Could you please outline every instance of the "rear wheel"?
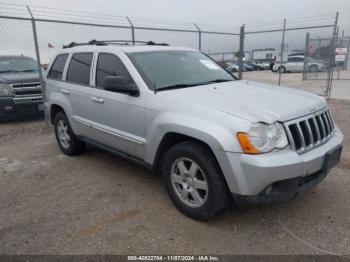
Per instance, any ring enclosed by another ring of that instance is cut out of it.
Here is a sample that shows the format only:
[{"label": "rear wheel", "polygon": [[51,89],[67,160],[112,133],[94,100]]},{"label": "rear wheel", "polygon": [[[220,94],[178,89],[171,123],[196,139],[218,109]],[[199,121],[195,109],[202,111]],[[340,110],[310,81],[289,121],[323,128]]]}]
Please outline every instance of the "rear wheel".
[{"label": "rear wheel", "polygon": [[63,112],[59,112],[55,115],[54,122],[54,126],[56,138],[60,148],[64,154],[69,155],[77,155],[83,152],[84,151],[86,146],[84,142],[78,140],[74,134],[68,120],[66,116]]},{"label": "rear wheel", "polygon": [[283,73],[287,72],[286,71],[286,68],[283,66],[282,66],[278,68],[278,72]]},{"label": "rear wheel", "polygon": [[162,168],[162,172],[167,190],[170,197],[174,204],[181,212],[190,217],[197,220],[207,220],[211,218],[226,206],[229,200],[229,193],[225,182],[216,163],[216,161],[210,150],[203,145],[190,142],[181,142],[173,147],[166,153]]}]

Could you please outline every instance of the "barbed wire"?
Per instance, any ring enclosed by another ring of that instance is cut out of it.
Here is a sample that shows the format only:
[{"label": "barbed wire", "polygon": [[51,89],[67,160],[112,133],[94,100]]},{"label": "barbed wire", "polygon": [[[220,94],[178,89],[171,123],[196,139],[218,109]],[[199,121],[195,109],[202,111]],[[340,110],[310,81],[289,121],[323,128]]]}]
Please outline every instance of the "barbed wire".
[{"label": "barbed wire", "polygon": [[[30,9],[36,19],[52,19],[76,22],[107,24],[125,26],[131,26],[126,16],[94,12],[88,12],[76,10],[67,10],[58,8],[46,7],[34,5],[30,5]],[[196,30],[194,23],[168,20],[160,20],[149,18],[129,17],[134,26],[144,27],[165,28],[173,29]],[[322,25],[329,25],[334,23],[335,14],[323,14],[323,15],[299,17],[292,17],[287,19],[287,25],[295,27]],[[0,5],[0,15],[15,16],[24,16],[28,18],[29,14],[26,6],[21,4],[7,3],[2,2]],[[270,29],[272,30],[281,29],[283,23],[283,19],[246,23],[245,24],[246,29],[262,30]],[[201,30],[206,31],[211,27],[222,32],[233,33],[237,33],[240,26],[232,26],[212,24],[202,23],[197,23]]]}]

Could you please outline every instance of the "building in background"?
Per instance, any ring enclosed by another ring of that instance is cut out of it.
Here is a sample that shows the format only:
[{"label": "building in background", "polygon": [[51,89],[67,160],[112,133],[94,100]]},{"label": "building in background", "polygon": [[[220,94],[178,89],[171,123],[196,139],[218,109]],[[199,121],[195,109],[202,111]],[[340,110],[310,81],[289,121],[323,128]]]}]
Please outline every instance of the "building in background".
[{"label": "building in background", "polygon": [[256,49],[251,51],[251,55],[252,61],[259,62],[270,62],[274,60],[275,54],[275,49],[273,48],[266,48],[264,49]]}]

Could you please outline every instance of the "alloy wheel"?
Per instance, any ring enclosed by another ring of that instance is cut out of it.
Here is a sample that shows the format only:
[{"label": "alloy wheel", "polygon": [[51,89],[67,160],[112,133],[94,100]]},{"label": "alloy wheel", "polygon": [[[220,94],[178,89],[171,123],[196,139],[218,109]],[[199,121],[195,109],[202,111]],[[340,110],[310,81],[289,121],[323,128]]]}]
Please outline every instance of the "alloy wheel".
[{"label": "alloy wheel", "polygon": [[196,162],[188,158],[180,158],[173,162],[171,170],[171,182],[176,194],[181,201],[181,202],[190,207],[195,208],[201,207],[205,203],[208,196],[208,185],[207,180],[203,171]]},{"label": "alloy wheel", "polygon": [[70,144],[70,136],[68,132],[68,128],[67,123],[63,120],[62,119],[57,122],[57,132],[60,143],[65,149],[69,148]]}]

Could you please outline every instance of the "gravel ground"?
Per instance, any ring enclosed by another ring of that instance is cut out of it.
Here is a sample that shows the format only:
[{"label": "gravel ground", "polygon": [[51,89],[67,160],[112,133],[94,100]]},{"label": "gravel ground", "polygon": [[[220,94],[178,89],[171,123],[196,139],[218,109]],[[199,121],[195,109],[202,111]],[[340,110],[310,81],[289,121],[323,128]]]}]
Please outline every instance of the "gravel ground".
[{"label": "gravel ground", "polygon": [[[309,78],[314,80],[310,80],[302,81],[302,73],[288,73],[282,74],[281,85],[295,88],[310,92],[319,95],[323,95],[325,89],[327,85],[327,77],[325,71],[317,75],[309,73]],[[350,80],[350,70],[346,71],[342,71],[339,78],[344,80],[336,80],[338,75],[334,72],[334,79],[332,85],[331,98],[334,99],[346,100],[350,100],[350,90],[349,86]],[[254,71],[250,72],[243,72],[243,79],[248,80],[252,80],[277,85],[278,81],[279,74],[275,72],[267,71]]]},{"label": "gravel ground", "polygon": [[204,223],[191,220],[178,212],[168,198],[159,175],[143,169],[119,158],[94,148],[89,148],[85,154],[77,157],[67,157],[60,152],[51,129],[45,127],[43,121],[0,125],[0,254],[252,254],[327,254],[350,255],[350,101],[331,101],[330,106],[336,121],[345,135],[345,145],[341,161],[321,184],[307,193],[290,202],[251,207],[233,207],[221,214],[213,221]]}]

